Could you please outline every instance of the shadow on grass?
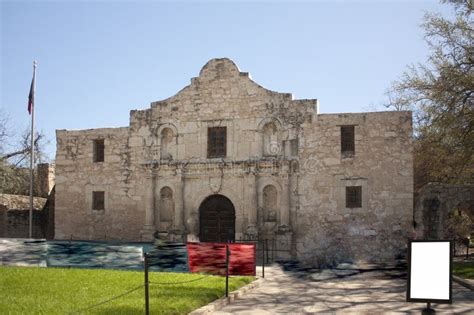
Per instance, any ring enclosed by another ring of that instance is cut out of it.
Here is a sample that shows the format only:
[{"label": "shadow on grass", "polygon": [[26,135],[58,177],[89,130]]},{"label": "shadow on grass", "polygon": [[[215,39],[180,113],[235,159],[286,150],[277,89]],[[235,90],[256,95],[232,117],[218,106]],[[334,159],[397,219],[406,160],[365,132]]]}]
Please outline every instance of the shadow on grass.
[{"label": "shadow on grass", "polygon": [[96,310],[96,311],[91,310],[86,313],[99,314],[144,314],[145,310],[145,307],[143,303],[143,307],[135,307],[123,305],[113,306],[115,305],[105,306],[101,307],[101,308]]},{"label": "shadow on grass", "polygon": [[[150,307],[152,311],[155,305],[159,305],[161,313],[168,314],[185,314],[198,308],[206,305],[224,296],[225,294],[225,288],[209,288],[205,286],[198,286],[194,287],[181,288],[177,287],[170,287],[155,289],[150,291]],[[168,301],[165,303],[162,301]]]}]

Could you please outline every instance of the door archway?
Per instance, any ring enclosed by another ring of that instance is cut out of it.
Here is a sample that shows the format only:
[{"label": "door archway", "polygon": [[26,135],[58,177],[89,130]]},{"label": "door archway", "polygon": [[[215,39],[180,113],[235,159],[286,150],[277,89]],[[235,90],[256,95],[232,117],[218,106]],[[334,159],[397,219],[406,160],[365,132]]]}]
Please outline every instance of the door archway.
[{"label": "door archway", "polygon": [[201,204],[199,208],[199,219],[200,233],[199,238],[201,242],[225,242],[229,241],[231,242],[235,241],[235,210],[231,201],[226,197],[222,195],[213,195],[206,198]]}]

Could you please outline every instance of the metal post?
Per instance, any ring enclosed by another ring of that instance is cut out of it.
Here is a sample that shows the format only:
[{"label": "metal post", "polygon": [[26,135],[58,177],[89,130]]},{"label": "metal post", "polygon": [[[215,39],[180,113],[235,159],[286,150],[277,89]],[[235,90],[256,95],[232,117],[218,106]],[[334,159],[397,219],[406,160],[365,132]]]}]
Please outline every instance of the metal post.
[{"label": "metal post", "polygon": [[262,240],[262,276],[264,279],[265,275],[265,240]]},{"label": "metal post", "polygon": [[272,262],[276,261],[275,260],[275,252],[276,244],[276,240],[274,237],[272,240]]},{"label": "metal post", "polygon": [[146,315],[149,315],[149,289],[148,270],[148,257],[147,253],[144,253],[144,261],[145,285],[145,309]]},{"label": "metal post", "polygon": [[268,243],[268,239],[265,239],[265,243],[266,253],[265,251],[266,255],[266,261],[269,262],[269,253],[268,249],[269,249]]},{"label": "metal post", "polygon": [[255,263],[254,268],[255,266],[254,270],[254,275],[257,276],[257,272],[258,256],[257,248],[258,246],[258,240],[253,244],[255,245],[254,250]]},{"label": "metal post", "polygon": [[230,251],[227,243],[226,245],[226,283],[225,296],[228,297],[228,289],[229,271],[229,261]]},{"label": "metal post", "polygon": [[33,77],[31,91],[33,95],[31,110],[31,133],[30,137],[31,142],[30,163],[30,197],[29,220],[29,239],[33,238],[33,230],[32,226],[33,222],[33,184],[34,178],[33,180],[34,172],[33,173],[34,165],[34,124],[35,92],[35,84],[36,86],[35,80],[37,63],[35,60],[33,63]]},{"label": "metal post", "polygon": [[436,311],[435,310],[431,308],[431,304],[429,301],[426,308],[422,310],[422,315],[431,315],[436,314]]}]

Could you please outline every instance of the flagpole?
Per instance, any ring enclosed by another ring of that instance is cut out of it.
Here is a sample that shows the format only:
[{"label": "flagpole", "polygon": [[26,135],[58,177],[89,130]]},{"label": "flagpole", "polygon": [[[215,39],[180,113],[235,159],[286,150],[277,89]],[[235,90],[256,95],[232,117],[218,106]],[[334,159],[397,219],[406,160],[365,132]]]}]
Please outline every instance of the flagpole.
[{"label": "flagpole", "polygon": [[35,85],[36,85],[35,81],[37,62],[33,60],[33,103],[31,107],[31,115],[32,119],[31,124],[31,143],[30,166],[30,198],[29,221],[29,238],[31,239],[33,236],[32,230],[33,216],[33,180],[34,172],[33,174],[34,166],[34,111]]}]

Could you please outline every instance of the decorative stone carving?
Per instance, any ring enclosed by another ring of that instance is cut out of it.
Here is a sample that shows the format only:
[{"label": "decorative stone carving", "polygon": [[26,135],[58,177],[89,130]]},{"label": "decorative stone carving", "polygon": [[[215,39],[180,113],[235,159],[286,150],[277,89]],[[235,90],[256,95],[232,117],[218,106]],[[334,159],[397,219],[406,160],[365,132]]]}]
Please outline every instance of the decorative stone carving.
[{"label": "decorative stone carving", "polygon": [[255,226],[248,226],[244,234],[244,238],[247,240],[257,240],[258,238],[258,228]]}]

